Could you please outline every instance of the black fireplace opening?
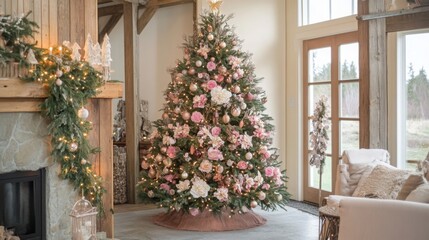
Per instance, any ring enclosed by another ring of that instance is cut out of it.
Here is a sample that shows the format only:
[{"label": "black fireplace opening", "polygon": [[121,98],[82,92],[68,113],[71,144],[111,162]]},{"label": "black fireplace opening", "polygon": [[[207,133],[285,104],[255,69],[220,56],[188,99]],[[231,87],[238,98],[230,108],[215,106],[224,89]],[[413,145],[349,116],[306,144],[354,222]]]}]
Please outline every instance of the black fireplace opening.
[{"label": "black fireplace opening", "polygon": [[0,226],[4,226],[5,228],[14,232],[14,235],[18,236],[23,240],[39,240],[46,239],[45,182],[45,169],[41,169],[36,171],[18,171],[4,174],[0,174]]}]

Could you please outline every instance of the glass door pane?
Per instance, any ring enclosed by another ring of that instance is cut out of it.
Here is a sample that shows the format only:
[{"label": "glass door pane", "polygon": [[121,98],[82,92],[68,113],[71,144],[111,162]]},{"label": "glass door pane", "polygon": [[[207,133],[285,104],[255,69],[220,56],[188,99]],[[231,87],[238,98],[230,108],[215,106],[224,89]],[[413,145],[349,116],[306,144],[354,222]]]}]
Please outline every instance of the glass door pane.
[{"label": "glass door pane", "polygon": [[309,79],[308,82],[320,82],[331,81],[331,50],[330,46],[325,48],[313,49],[309,51],[308,56],[309,61],[308,66],[309,71],[308,72]]},{"label": "glass door pane", "polygon": [[359,46],[357,42],[356,43],[352,43],[340,45],[339,52],[339,80],[343,80],[358,79],[359,77]]},{"label": "glass door pane", "polygon": [[359,83],[357,82],[348,82],[340,84],[340,117],[346,117],[359,118]]},{"label": "glass door pane", "polygon": [[[323,169],[322,178],[322,190],[330,192],[333,190],[332,187],[332,158],[328,155],[325,160],[325,165]],[[318,189],[319,187],[319,182],[320,178],[319,173],[319,169],[314,166],[310,166],[310,172],[308,182],[309,180],[309,185],[310,187]]]},{"label": "glass door pane", "polygon": [[359,121],[340,121],[340,150],[338,154],[340,154],[345,150],[355,149],[359,149]]}]

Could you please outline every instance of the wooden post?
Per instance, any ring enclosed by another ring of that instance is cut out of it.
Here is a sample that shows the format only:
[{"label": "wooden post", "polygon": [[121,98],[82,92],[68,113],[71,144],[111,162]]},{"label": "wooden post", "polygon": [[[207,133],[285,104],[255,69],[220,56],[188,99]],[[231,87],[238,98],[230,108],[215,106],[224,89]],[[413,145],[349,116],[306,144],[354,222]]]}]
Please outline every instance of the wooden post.
[{"label": "wooden post", "polygon": [[128,190],[127,195],[128,199],[128,203],[136,203],[136,195],[135,186],[137,181],[137,177],[139,173],[138,163],[139,157],[138,153],[139,123],[137,116],[139,103],[138,84],[138,80],[134,64],[138,61],[134,60],[138,57],[134,52],[138,51],[136,43],[137,43],[137,10],[138,5],[136,3],[124,2],[124,38],[125,70],[125,101],[126,105],[125,109],[126,125],[126,143],[127,165],[127,173],[128,177],[127,180]]},{"label": "wooden post", "polygon": [[[359,129],[360,136],[359,143],[360,148],[369,148],[369,130],[370,128],[369,123],[370,119],[369,112],[369,54],[368,25],[368,21],[359,20],[358,23],[359,54],[359,75],[361,80],[360,84],[359,95],[360,106],[359,111],[360,120]],[[368,14],[368,1],[358,1],[358,15]]]},{"label": "wooden post", "polygon": [[[369,115],[370,128],[369,130],[370,136],[369,148],[380,148],[387,149],[387,141],[388,137],[387,126],[387,68],[386,59],[387,61],[386,30],[386,21],[384,17],[379,19],[369,20],[369,68],[369,95],[370,93],[369,109],[370,117]],[[373,1],[369,1],[369,12],[374,13],[384,11],[384,0],[375,0]]]}]

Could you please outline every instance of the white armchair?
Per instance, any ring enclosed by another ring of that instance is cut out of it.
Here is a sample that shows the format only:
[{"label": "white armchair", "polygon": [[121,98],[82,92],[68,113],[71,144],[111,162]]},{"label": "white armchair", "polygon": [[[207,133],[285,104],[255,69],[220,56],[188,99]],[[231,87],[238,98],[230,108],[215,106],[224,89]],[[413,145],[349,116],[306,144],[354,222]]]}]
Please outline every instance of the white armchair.
[{"label": "white armchair", "polygon": [[[335,196],[330,196],[327,201],[328,205],[338,209],[340,218],[339,235],[339,240],[393,240],[400,239],[425,240],[429,239],[429,204],[407,201],[397,200],[377,199],[358,197],[353,197],[355,190],[359,193],[363,185],[371,186],[378,182],[378,185],[387,185],[387,181],[383,181],[383,179],[371,182],[375,178],[372,176],[391,176],[395,174],[402,177],[389,182],[396,186],[400,183],[400,191],[410,177],[408,173],[404,174],[406,171],[398,169],[390,165],[389,153],[385,150],[381,149],[360,149],[358,150],[344,151],[341,162],[338,167],[335,189]],[[417,197],[410,197],[424,199],[423,195],[427,195],[429,190],[427,183],[422,178],[420,183],[414,182],[414,184],[421,184],[422,188],[416,192]],[[382,174],[376,174],[383,168],[388,170]],[[384,196],[392,198],[392,195],[387,194]],[[357,184],[362,180],[361,185]],[[416,185],[411,189],[416,189]]]}]

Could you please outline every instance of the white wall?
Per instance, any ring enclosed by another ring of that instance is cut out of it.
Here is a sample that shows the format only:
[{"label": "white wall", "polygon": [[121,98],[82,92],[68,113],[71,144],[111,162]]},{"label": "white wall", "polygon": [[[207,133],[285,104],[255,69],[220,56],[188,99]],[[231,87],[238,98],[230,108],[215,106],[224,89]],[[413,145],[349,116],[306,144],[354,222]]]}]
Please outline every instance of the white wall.
[{"label": "white wall", "polygon": [[306,26],[302,27],[298,27],[298,1],[291,0],[286,2],[286,15],[287,29],[286,50],[287,56],[286,60],[287,64],[286,71],[286,94],[287,98],[286,109],[286,155],[289,180],[289,191],[293,196],[294,199],[303,200],[303,127],[302,123],[303,121],[302,111],[303,107],[302,70],[302,46],[303,40],[316,38],[324,36],[333,35],[357,30],[357,22],[354,16]]}]

